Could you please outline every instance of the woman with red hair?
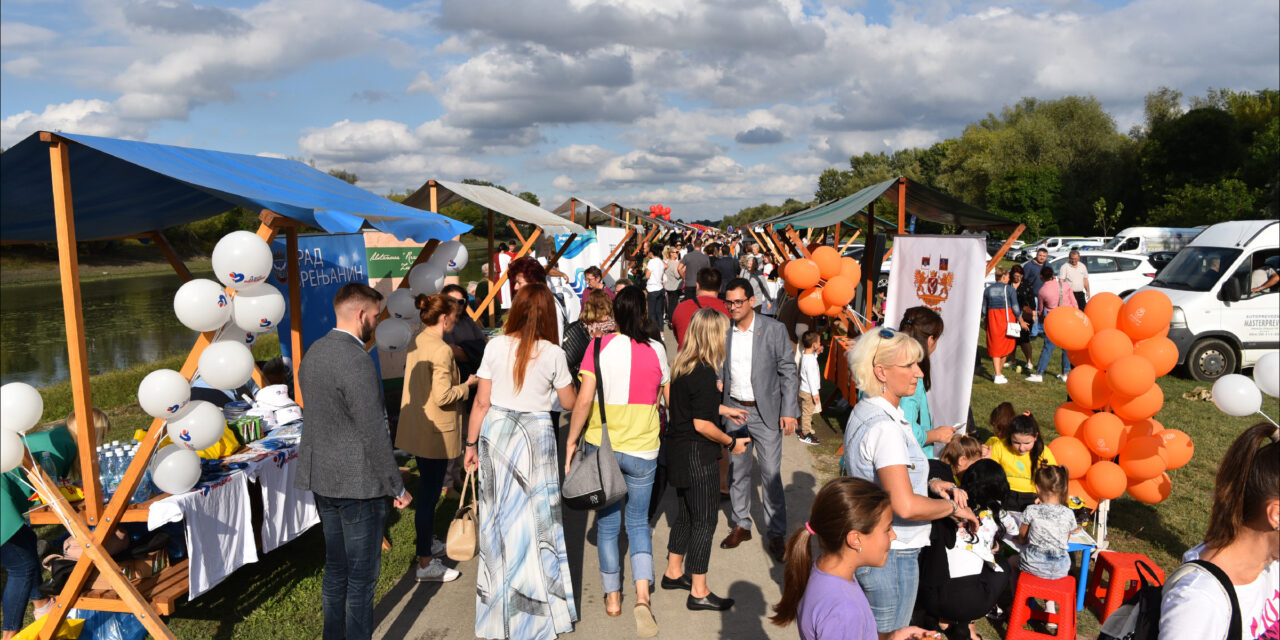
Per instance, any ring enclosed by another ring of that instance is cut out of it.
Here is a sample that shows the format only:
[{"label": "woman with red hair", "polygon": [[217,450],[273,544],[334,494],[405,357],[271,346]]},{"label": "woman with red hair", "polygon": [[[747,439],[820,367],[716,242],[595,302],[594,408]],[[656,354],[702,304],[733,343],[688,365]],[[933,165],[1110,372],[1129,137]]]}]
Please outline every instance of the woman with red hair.
[{"label": "woman with red hair", "polygon": [[550,639],[571,631],[578,617],[568,562],[562,521],[555,435],[549,415],[554,397],[564,406],[573,406],[576,398],[564,351],[558,345],[556,307],[550,290],[544,284],[528,283],[518,288],[502,334],[487,344],[477,375],[479,380],[465,445],[464,467],[469,471],[479,468],[477,597],[475,636],[482,638]]}]

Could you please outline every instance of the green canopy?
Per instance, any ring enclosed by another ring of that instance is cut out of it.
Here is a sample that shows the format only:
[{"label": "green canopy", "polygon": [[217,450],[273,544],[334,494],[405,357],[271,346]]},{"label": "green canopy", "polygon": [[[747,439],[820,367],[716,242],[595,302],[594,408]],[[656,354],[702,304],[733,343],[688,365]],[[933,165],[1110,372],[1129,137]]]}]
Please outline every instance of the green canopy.
[{"label": "green canopy", "polygon": [[981,209],[906,178],[894,178],[862,189],[852,195],[788,216],[781,217],[768,222],[774,228],[783,228],[789,225],[798,228],[827,227],[846,220],[860,213],[869,205],[895,186],[900,179],[906,182],[906,213],[922,220],[961,227],[970,230],[1015,230],[1019,223]]}]

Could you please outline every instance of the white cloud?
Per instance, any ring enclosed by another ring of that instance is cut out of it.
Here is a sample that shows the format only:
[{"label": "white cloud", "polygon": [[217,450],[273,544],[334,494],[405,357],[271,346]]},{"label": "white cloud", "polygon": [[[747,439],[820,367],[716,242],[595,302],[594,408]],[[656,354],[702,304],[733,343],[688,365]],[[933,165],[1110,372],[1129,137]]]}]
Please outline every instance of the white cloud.
[{"label": "white cloud", "polygon": [[108,137],[141,138],[147,133],[145,125],[120,118],[114,111],[112,104],[102,100],[79,100],[48,106],[40,113],[26,111],[6,117],[0,122],[0,146],[9,147],[37,130],[62,131]]},{"label": "white cloud", "polygon": [[579,187],[576,181],[566,175],[562,174],[553,179],[551,183],[551,186],[562,191],[569,192],[576,192]]},{"label": "white cloud", "polygon": [[406,89],[406,93],[412,94],[421,93],[435,93],[437,89],[435,83],[429,74],[425,71],[419,71],[410,82]]},{"label": "white cloud", "polygon": [[6,62],[2,65],[3,71],[21,77],[29,77],[42,66],[40,62],[37,58],[30,56],[23,56]]},{"label": "white cloud", "polygon": [[0,24],[0,49],[14,49],[46,44],[50,43],[56,39],[57,33],[44,27],[18,22],[7,21]]},{"label": "white cloud", "polygon": [[[596,145],[573,144],[559,149],[541,158],[540,165],[550,169],[590,169],[598,167],[611,158],[617,156],[615,152]],[[572,190],[565,187],[566,190]]]}]

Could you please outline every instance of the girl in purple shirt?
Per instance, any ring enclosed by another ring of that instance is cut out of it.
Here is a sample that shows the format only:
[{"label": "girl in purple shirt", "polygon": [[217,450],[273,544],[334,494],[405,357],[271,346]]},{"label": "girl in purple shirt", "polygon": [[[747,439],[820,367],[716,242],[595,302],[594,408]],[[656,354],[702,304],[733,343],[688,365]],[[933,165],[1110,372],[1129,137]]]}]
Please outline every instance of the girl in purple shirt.
[{"label": "girl in purple shirt", "polygon": [[[853,477],[838,477],[823,486],[813,501],[809,520],[788,540],[782,599],[773,609],[775,613],[769,620],[779,626],[785,626],[796,620],[801,640],[906,640],[941,637],[935,633],[916,627],[906,627],[889,634],[879,635],[869,603],[854,577],[855,570],[864,566],[881,566],[885,564],[894,535],[889,495],[873,483]],[[814,561],[811,552],[811,538],[817,538],[822,554]]]}]

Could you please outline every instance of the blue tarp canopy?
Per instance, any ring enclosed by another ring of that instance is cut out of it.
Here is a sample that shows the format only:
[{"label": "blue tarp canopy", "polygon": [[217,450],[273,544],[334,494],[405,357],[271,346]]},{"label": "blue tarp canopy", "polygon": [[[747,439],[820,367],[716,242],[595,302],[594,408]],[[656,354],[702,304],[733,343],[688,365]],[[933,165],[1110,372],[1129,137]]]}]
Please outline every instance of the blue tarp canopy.
[{"label": "blue tarp canopy", "polygon": [[[345,182],[298,161],[57,132],[68,144],[73,209],[77,240],[104,239],[165,229],[223,213],[234,205],[254,210],[266,209],[299,222],[332,233],[357,232],[366,224],[400,238],[422,243],[432,239],[447,240],[471,230],[470,226],[443,216],[402,205]],[[0,155],[0,240],[7,242],[51,242],[56,240],[48,143],[36,132]]]}]

